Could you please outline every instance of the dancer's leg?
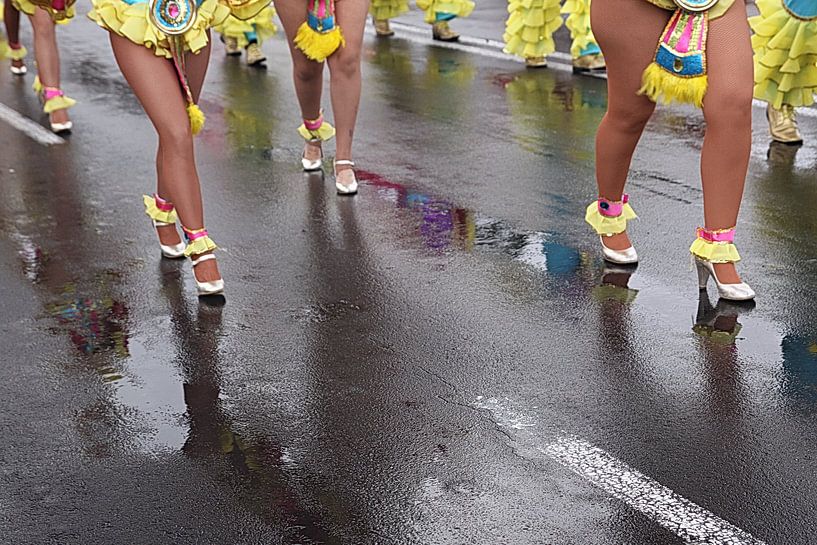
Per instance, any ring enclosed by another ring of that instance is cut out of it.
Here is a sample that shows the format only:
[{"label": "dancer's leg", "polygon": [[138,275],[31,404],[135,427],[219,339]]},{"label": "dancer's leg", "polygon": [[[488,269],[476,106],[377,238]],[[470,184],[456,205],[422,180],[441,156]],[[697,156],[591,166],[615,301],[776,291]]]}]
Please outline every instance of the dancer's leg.
[{"label": "dancer's leg", "polygon": [[[300,106],[303,119],[317,119],[320,114],[324,64],[311,61],[294,44],[294,39],[300,25],[306,20],[307,10],[307,3],[303,0],[277,0],[276,5],[277,12],[285,31],[293,62],[293,74],[296,93]],[[321,156],[321,146],[319,142],[307,143],[304,154],[307,159],[315,160]]]},{"label": "dancer's leg", "polygon": [[[186,102],[180,89],[177,74],[170,61],[156,56],[152,50],[111,33],[111,41],[115,57],[125,78],[133,90],[159,135],[160,157],[158,162],[159,170],[160,195],[174,203],[180,220],[185,227],[194,230],[204,228],[203,208],[200,185],[195,163],[192,133],[186,109]],[[200,93],[209,54],[208,48],[197,56],[190,58],[187,66],[189,79],[194,95]],[[215,261],[206,261],[194,269],[194,273],[200,281],[212,281],[221,278]]]},{"label": "dancer's leg", "polygon": [[[704,102],[704,113],[707,127],[701,159],[701,168],[704,196],[705,226],[710,229],[723,229],[735,227],[741,202],[751,149],[752,98],[753,92],[753,66],[750,34],[745,4],[741,2],[735,2],[725,15],[712,21],[707,46],[708,89]],[[737,283],[741,281],[732,264],[715,264],[716,271],[722,283]]]},{"label": "dancer's leg", "polygon": [[[56,35],[56,25],[45,10],[38,8],[30,18],[32,24],[34,37],[34,51],[37,64],[37,74],[44,87],[61,88],[60,75],[60,61]],[[53,112],[50,116],[51,121],[55,123],[65,123],[69,121],[67,109],[60,109]]]},{"label": "dancer's leg", "polygon": [[[361,95],[361,53],[364,31],[368,10],[368,2],[355,0],[336,0],[336,15],[339,26],[343,29],[347,45],[338,49],[328,60],[331,78],[330,89],[334,116],[337,132],[337,146],[336,159],[341,160],[352,160],[352,144]],[[338,181],[346,186],[354,181],[353,173],[341,174],[344,170],[350,170],[351,166],[338,166]]]},{"label": "dancer's leg", "polygon": [[15,8],[10,0],[5,0],[3,14],[7,38],[10,44],[20,44],[20,39],[19,30],[20,12]]},{"label": "dancer's leg", "polygon": [[[608,108],[598,130],[596,142],[596,171],[599,196],[614,201],[621,200],[630,167],[631,159],[644,128],[655,108],[655,104],[644,96],[638,94],[642,81],[642,73],[652,60],[662,31],[666,25],[671,13],[656,7],[643,0],[593,0],[591,7],[591,22],[594,34],[606,59],[608,75]],[[626,233],[605,238],[604,244],[613,250],[623,250],[631,245]]]}]

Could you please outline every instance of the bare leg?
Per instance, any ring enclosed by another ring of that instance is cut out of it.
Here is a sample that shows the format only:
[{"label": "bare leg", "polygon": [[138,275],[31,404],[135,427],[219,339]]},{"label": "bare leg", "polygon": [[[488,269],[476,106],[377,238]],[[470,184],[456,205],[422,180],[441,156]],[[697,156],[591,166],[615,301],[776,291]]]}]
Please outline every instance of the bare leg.
[{"label": "bare leg", "polygon": [[[726,14],[712,22],[707,47],[708,77],[708,88],[704,103],[704,113],[707,128],[701,159],[701,171],[704,195],[705,226],[710,229],[727,229],[736,225],[744,188],[751,148],[753,76],[752,48],[745,4],[741,2],[735,2]],[[716,264],[715,268],[719,279],[725,283],[740,283],[734,264]]]},{"label": "bare leg", "polygon": [[[608,79],[608,110],[601,123],[596,137],[596,170],[599,196],[614,201],[621,200],[629,172],[632,156],[646,124],[654,111],[655,104],[647,98],[638,94],[641,84],[642,73],[652,60],[661,34],[671,14],[642,0],[594,0],[591,4],[591,24],[596,38],[602,50],[607,63]],[[605,245],[616,250],[623,250],[631,245],[626,232],[612,237],[605,237]]]},{"label": "bare leg", "polygon": [[[174,203],[181,222],[186,227],[193,230],[204,228],[203,208],[200,185],[195,163],[193,139],[186,110],[186,102],[180,89],[175,69],[170,61],[156,56],[151,50],[112,33],[110,37],[114,54],[122,72],[154,126],[159,136],[159,155],[157,162],[160,195]],[[209,47],[191,59],[187,67],[192,90],[196,94],[200,93],[209,54]],[[193,270],[199,281],[210,281],[219,279],[220,275],[215,261],[206,261]]]},{"label": "bare leg", "polygon": [[6,32],[8,40],[11,44],[19,44],[20,40],[19,29],[20,13],[12,4],[10,0],[4,2],[4,13],[3,13]]},{"label": "bare leg", "polygon": [[[320,114],[324,64],[309,60],[294,44],[294,39],[300,25],[306,20],[307,10],[307,3],[302,0],[278,0],[275,6],[285,32],[293,61],[293,76],[296,93],[300,106],[303,119],[317,119]],[[304,155],[307,159],[316,160],[321,156],[321,143],[308,143],[305,148]]]},{"label": "bare leg", "polygon": [[[60,61],[56,35],[56,25],[45,10],[37,8],[34,15],[30,17],[34,33],[34,49],[37,66],[37,70],[40,81],[46,87],[60,88]],[[52,122],[59,123],[66,123],[69,119],[67,110],[55,110],[50,116]]]},{"label": "bare leg", "polygon": [[[349,0],[336,0],[336,14],[338,23],[343,30],[347,45],[339,49],[328,59],[331,79],[330,88],[333,109],[337,130],[337,146],[336,159],[351,160],[353,139],[361,92],[361,53],[363,38],[369,5],[369,1]],[[355,181],[351,165],[338,166],[337,180],[342,184],[349,185]]]}]

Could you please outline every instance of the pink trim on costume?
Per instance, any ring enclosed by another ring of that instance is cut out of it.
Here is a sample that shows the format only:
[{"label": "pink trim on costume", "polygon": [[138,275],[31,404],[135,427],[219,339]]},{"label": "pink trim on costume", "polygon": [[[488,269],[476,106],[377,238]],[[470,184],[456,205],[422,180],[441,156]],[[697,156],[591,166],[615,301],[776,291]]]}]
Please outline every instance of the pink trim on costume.
[{"label": "pink trim on costume", "polygon": [[317,14],[319,19],[323,19],[325,18],[326,10],[326,0],[318,0],[318,9]]},{"label": "pink trim on costume", "polygon": [[170,202],[163,199],[157,194],[154,194],[154,199],[156,207],[160,210],[164,212],[170,212],[174,210],[174,205]]},{"label": "pink trim on costume", "polygon": [[188,240],[188,241],[192,242],[200,238],[207,237],[208,233],[206,229],[203,229],[192,231],[183,226],[183,230]]},{"label": "pink trim on costume", "polygon": [[681,15],[680,10],[673,15],[673,18],[671,24],[667,29],[664,35],[663,40],[664,44],[669,44],[671,37],[675,30],[678,24]]},{"label": "pink trim on costume", "polygon": [[61,11],[65,10],[66,4],[65,0],[52,0],[51,4],[52,8],[56,10],[57,11]]},{"label": "pink trim on costume", "polygon": [[624,194],[621,201],[617,202],[608,200],[604,198],[598,198],[598,210],[601,215],[607,217],[617,217],[622,214],[624,205],[628,203],[629,199],[629,195]]},{"label": "pink trim on costume", "polygon": [[685,27],[680,37],[675,49],[679,52],[685,53],[690,51],[690,44],[692,37],[694,26],[694,18],[689,18]]},{"label": "pink trim on costume", "polygon": [[711,243],[717,243],[722,242],[729,243],[733,243],[735,238],[735,228],[723,230],[708,230],[704,228],[698,228],[697,233],[698,238]]},{"label": "pink trim on costume", "polygon": [[57,88],[52,88],[46,87],[43,91],[43,95],[46,101],[55,98],[64,96],[64,92]]},{"label": "pink trim on costume", "polygon": [[307,129],[311,131],[318,130],[322,125],[324,121],[322,113],[316,120],[304,120],[304,124]]}]

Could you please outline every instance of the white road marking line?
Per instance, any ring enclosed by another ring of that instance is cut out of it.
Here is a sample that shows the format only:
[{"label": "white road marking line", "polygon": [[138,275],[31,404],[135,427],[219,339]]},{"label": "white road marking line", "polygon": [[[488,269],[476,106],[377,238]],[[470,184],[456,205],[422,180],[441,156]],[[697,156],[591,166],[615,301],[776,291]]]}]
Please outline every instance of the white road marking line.
[{"label": "white road marking line", "polygon": [[583,478],[680,537],[688,544],[729,545],[765,545],[765,543],[639,472],[631,468],[605,451],[583,440],[568,436],[563,436],[540,451],[559,462]]},{"label": "white road marking line", "polygon": [[[459,42],[442,42],[434,40],[429,36],[431,30],[404,23],[390,22],[392,29],[400,32],[399,38],[418,44],[427,45],[466,52],[486,57],[513,62],[519,64],[524,63],[521,58],[503,52],[504,44],[495,40],[483,39],[461,36]],[[572,71],[572,60],[570,54],[559,52],[555,52],[548,56],[549,68],[562,71]],[[817,118],[817,109],[811,107],[797,108],[797,114],[804,117]],[[762,109],[767,108],[767,103],[756,99],[752,102],[754,107]],[[590,74],[584,74],[583,77],[594,77],[606,79],[606,74],[602,72]],[[374,31],[367,27],[367,33],[374,35]]]},{"label": "white road marking line", "polygon": [[602,449],[582,439],[563,433],[554,440],[543,440],[534,433],[537,423],[532,415],[515,409],[508,400],[492,397],[478,396],[471,406],[489,411],[496,426],[510,434],[516,450],[522,456],[534,457],[541,455],[556,461],[610,495],[678,536],[689,545],[767,545],[758,539],[629,466]]},{"label": "white road marking line", "polygon": [[64,139],[24,116],[0,102],[0,120],[6,122],[40,144],[45,146],[56,145],[65,143]]}]

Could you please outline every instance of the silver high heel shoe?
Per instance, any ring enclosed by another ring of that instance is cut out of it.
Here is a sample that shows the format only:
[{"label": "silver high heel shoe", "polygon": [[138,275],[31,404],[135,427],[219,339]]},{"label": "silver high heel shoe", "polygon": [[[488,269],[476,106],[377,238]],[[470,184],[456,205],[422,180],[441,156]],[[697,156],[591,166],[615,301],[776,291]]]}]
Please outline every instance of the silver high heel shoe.
[{"label": "silver high heel shoe", "polygon": [[[308,143],[324,142],[330,140],[335,134],[335,130],[333,126],[324,120],[322,111],[318,118],[313,120],[304,119],[303,123],[298,129],[299,135]],[[316,160],[310,160],[303,156],[301,158],[303,170],[307,172],[317,171],[322,169],[323,152],[321,149],[321,157]]]},{"label": "silver high heel shoe", "polygon": [[352,173],[354,176],[354,162],[349,160],[334,160],[335,181],[335,185],[338,195],[355,195],[358,191],[358,182],[355,175],[352,183],[348,185],[341,184],[337,179],[337,166],[340,165],[348,166],[352,167]]},{"label": "silver high heel shoe", "polygon": [[629,196],[624,194],[621,201],[610,201],[604,198],[600,198],[587,206],[585,218],[586,222],[591,225],[599,236],[604,259],[612,263],[622,265],[632,265],[638,263],[638,256],[635,248],[631,246],[622,250],[614,250],[604,245],[604,238],[627,232],[627,221],[638,218],[629,204]]},{"label": "silver high heel shoe", "polygon": [[[17,48],[10,47],[8,55],[12,62],[9,68],[12,74],[18,76],[22,76],[28,73],[26,65],[24,64],[24,60],[27,55],[27,51],[25,47],[19,44],[15,44]],[[15,63],[20,64],[16,67]]]},{"label": "silver high heel shoe", "polygon": [[710,276],[715,282],[720,298],[732,301],[750,301],[755,299],[756,293],[747,283],[727,284],[721,282],[718,278],[714,267],[715,263],[735,263],[741,259],[734,244],[735,229],[713,230],[698,228],[697,237],[690,250],[694,256],[697,270],[700,289],[706,289]]},{"label": "silver high heel shoe", "polygon": [[[157,195],[150,196],[144,194],[143,199],[146,214],[150,217],[154,228],[173,226],[175,229],[177,218],[174,205],[168,201],[163,199]],[[183,241],[174,245],[166,245],[161,243],[161,239],[159,239],[159,243],[162,255],[167,258],[172,259],[184,258],[186,245]]]},{"label": "silver high heel shoe", "polygon": [[[308,159],[304,156],[301,158],[303,170],[306,172],[313,172],[321,170],[323,166],[322,160],[323,158],[323,153],[321,149],[321,155],[317,160],[312,160]],[[322,142],[318,139],[311,139],[307,142],[312,143]]]},{"label": "silver high heel shoe", "polygon": [[[192,265],[194,269],[199,265],[207,261],[216,260],[216,256],[212,252],[217,249],[217,245],[210,238],[206,229],[191,230],[181,226],[188,244],[185,250],[185,255],[192,258]],[[225,288],[225,284],[222,278],[212,281],[201,282],[196,278],[194,273],[198,296],[209,296],[223,294]],[[195,260],[191,257],[195,255],[199,255]]]}]

